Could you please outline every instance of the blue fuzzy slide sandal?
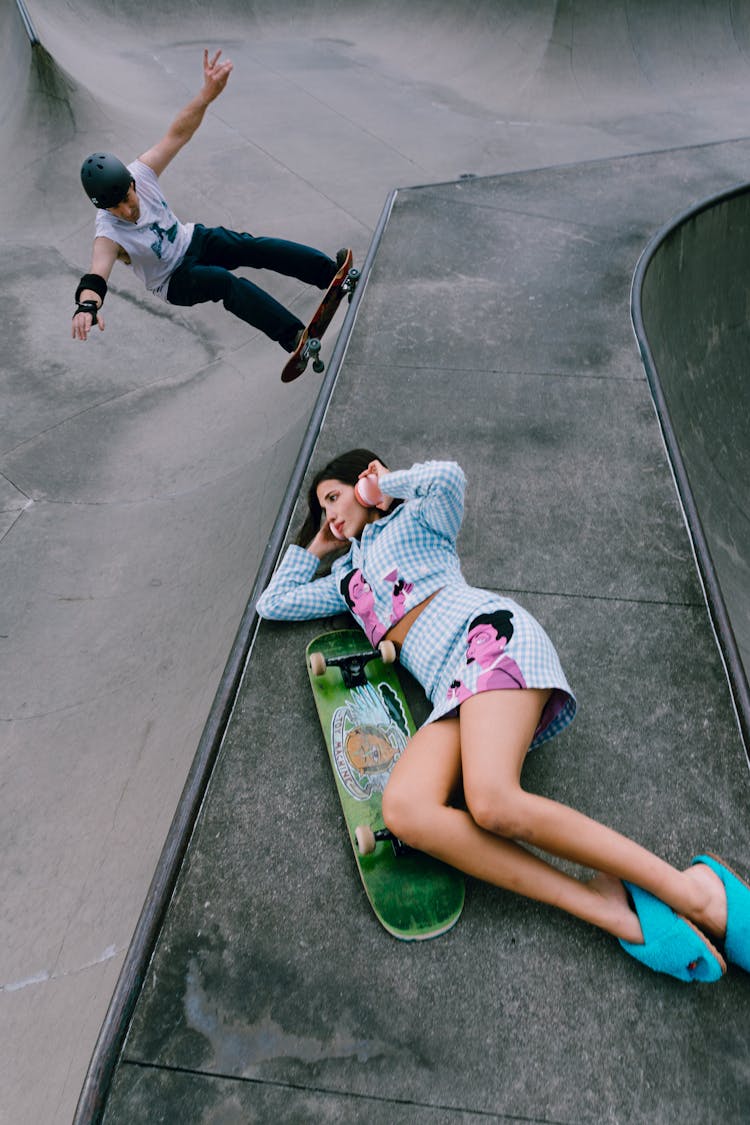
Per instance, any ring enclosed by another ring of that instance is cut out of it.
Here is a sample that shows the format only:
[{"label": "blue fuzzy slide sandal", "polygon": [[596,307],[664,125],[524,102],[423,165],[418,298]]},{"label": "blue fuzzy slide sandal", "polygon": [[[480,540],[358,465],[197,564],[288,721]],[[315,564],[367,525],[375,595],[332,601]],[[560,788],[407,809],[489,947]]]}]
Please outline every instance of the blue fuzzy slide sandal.
[{"label": "blue fuzzy slide sandal", "polygon": [[689,921],[676,913],[666,904],[638,886],[625,882],[625,886],[630,895],[643,932],[644,944],[637,944],[618,939],[623,949],[636,959],[654,971],[664,973],[686,982],[714,982],[719,980],[727,969],[724,960],[708,939]]},{"label": "blue fuzzy slide sandal", "polygon": [[750,973],[750,886],[720,858],[710,853],[694,857],[690,865],[703,864],[711,868],[721,880],[725,888],[727,903],[727,921],[724,948],[728,960]]}]

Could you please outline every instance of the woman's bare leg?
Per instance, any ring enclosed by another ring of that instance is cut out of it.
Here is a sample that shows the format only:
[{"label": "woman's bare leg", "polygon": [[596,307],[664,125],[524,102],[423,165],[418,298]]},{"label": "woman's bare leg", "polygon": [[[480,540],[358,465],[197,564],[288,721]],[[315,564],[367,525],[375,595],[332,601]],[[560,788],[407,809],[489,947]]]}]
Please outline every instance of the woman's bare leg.
[{"label": "woman's bare leg", "polygon": [[[465,794],[472,815],[486,829],[536,846],[549,853],[639,885],[716,936],[723,936],[726,926],[726,898],[720,879],[703,865],[680,871],[632,840],[565,805],[525,791],[520,786],[521,769],[548,693],[533,691],[486,692],[470,698],[461,708],[460,731]],[[613,890],[612,880],[600,882],[602,890]]]},{"label": "woman's bare leg", "polygon": [[406,752],[394,768],[383,798],[383,812],[386,825],[405,842],[475,877],[527,897],[556,906],[617,936],[637,943],[642,937],[640,927],[621,887],[600,886],[596,880],[585,883],[565,874],[513,841],[481,828],[467,811],[452,807],[448,803],[461,774],[461,752],[458,720],[445,720],[424,728],[412,739]]},{"label": "woman's bare leg", "polygon": [[[562,909],[630,942],[642,941],[640,926],[619,880],[625,879],[643,887],[715,935],[722,935],[726,924],[724,891],[720,881],[708,868],[697,866],[681,872],[624,836],[559,803],[526,792],[520,788],[520,771],[548,693],[532,691],[482,692],[461,705],[460,720],[444,720],[421,729],[395,767],[384,797],[384,816],[390,828],[409,843],[478,878]],[[517,839],[602,873],[586,883],[567,875],[519,845]],[[462,779],[468,812],[449,806],[450,793]]]}]

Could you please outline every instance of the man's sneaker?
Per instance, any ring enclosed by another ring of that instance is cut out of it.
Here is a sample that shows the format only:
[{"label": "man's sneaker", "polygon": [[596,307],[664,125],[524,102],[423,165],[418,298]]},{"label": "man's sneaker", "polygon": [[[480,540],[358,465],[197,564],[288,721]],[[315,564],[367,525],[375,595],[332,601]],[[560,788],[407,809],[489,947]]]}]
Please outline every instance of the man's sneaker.
[{"label": "man's sneaker", "polygon": [[299,345],[305,330],[304,328],[300,328],[290,340],[281,339],[279,342],[283,349],[290,354],[294,353]]},{"label": "man's sneaker", "polygon": [[348,248],[343,248],[338,250],[335,256],[335,263],[334,270],[329,279],[328,284],[319,286],[322,289],[328,289],[341,268],[344,264],[350,252]]}]

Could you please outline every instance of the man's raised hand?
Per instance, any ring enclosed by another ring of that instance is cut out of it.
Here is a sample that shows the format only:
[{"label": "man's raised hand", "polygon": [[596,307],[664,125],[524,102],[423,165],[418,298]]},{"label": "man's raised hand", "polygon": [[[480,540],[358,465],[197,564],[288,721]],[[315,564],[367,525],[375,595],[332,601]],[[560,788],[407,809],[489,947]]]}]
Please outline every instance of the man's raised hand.
[{"label": "man's raised hand", "polygon": [[213,58],[209,59],[208,49],[204,49],[203,61],[204,81],[204,93],[208,101],[213,101],[224,89],[233,68],[232,62],[228,60],[220,63],[221,49],[217,50]]}]

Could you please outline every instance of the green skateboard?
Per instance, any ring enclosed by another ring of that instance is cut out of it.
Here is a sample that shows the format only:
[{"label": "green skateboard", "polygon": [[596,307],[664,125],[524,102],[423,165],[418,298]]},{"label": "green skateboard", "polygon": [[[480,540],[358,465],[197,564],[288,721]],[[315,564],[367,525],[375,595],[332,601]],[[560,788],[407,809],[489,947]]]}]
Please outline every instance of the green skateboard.
[{"label": "green skateboard", "polygon": [[306,651],[308,672],[341,803],[363,885],[377,918],[391,935],[404,940],[418,940],[438,936],[452,927],[460,916],[464,900],[464,879],[458,872],[429,857],[406,847],[384,828],[381,809],[382,794],[391,771],[415,729],[399,680],[390,664],[396,659],[395,647],[386,641],[373,651],[360,631],[352,629],[327,633],[312,640]]}]

